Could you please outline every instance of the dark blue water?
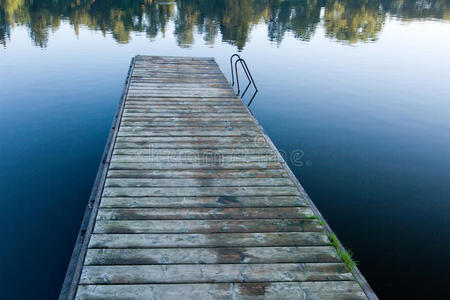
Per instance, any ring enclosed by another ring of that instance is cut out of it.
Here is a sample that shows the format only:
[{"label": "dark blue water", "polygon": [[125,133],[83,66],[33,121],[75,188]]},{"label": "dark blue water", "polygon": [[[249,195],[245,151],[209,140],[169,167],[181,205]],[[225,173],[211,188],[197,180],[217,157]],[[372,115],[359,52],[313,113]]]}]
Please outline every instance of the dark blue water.
[{"label": "dark blue water", "polygon": [[164,55],[213,56],[228,77],[229,73],[228,57],[237,50],[247,60],[260,91],[250,108],[278,147],[289,155],[294,152],[304,153],[300,164],[291,164],[292,169],[346,247],[352,250],[363,274],[381,298],[443,298],[449,292],[450,210],[450,5],[448,1],[186,1],[171,2],[107,1],[0,1],[0,77],[0,224],[2,240],[0,250],[0,289],[5,299],[55,299],[59,292],[132,56],[137,54]]}]

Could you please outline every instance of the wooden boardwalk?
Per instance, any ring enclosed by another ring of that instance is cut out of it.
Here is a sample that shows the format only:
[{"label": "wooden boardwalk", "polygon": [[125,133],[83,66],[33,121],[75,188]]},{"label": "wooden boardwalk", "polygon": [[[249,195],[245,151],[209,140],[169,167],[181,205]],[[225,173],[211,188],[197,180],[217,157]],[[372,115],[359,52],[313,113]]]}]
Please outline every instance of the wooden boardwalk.
[{"label": "wooden boardwalk", "polygon": [[329,242],[329,228],[315,217],[320,215],[259,125],[234,92],[213,59],[201,58],[138,56],[132,62],[126,87],[85,218],[61,295],[61,299],[71,298],[82,299],[256,299],[262,298],[281,299],[359,299],[376,297],[357,269],[350,271]]}]

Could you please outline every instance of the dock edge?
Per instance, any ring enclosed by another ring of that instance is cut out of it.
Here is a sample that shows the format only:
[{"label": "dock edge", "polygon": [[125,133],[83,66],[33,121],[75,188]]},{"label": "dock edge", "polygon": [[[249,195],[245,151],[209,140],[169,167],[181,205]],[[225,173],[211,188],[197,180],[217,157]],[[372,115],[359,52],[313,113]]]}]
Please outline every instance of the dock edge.
[{"label": "dock edge", "polygon": [[82,268],[86,254],[91,234],[93,230],[107,172],[112,154],[114,143],[120,126],[122,111],[123,111],[131,79],[131,75],[135,64],[135,57],[133,57],[130,64],[125,84],[112,124],[98,170],[82,221],[65,277],[59,296],[59,300],[74,299],[76,295],[77,290]]}]

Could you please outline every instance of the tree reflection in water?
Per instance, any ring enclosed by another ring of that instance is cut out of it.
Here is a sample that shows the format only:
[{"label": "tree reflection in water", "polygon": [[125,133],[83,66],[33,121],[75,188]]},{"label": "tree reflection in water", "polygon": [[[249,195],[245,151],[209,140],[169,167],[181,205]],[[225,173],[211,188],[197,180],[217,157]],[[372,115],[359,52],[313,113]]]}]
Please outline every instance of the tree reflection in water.
[{"label": "tree reflection in water", "polygon": [[37,46],[46,47],[50,32],[58,29],[62,21],[69,21],[77,35],[81,25],[93,30],[98,30],[105,34],[111,34],[118,43],[128,43],[132,32],[145,32],[150,40],[160,33],[165,35],[169,22],[173,22],[175,28],[173,33],[180,47],[190,47],[194,42],[194,33],[200,33],[206,43],[213,44],[219,32],[223,41],[234,45],[239,49],[243,49],[249,37],[253,25],[263,23],[267,25],[269,40],[280,44],[287,32],[301,40],[309,41],[322,21],[326,37],[345,43],[369,42],[376,40],[379,33],[388,17],[395,17],[407,22],[416,19],[439,19],[450,20],[450,0],[313,0],[206,0],[168,1],[146,0],[140,1],[124,0],[0,0],[0,43],[5,46],[10,37],[11,27],[18,25],[26,26],[29,30],[30,37]]}]

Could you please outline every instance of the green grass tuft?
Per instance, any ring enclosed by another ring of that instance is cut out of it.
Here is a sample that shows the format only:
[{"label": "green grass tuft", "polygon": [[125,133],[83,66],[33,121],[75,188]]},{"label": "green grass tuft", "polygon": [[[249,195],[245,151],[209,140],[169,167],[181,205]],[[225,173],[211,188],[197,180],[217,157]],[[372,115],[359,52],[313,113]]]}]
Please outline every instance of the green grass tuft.
[{"label": "green grass tuft", "polygon": [[308,219],[313,219],[318,220],[318,223],[322,226],[324,227],[326,224],[325,220],[321,217],[314,215],[313,216],[309,216]]},{"label": "green grass tuft", "polygon": [[336,249],[337,253],[350,270],[350,271],[354,271],[353,270],[357,264],[357,263],[353,258],[353,253],[349,250],[346,249],[342,246],[340,244],[335,234],[329,234],[328,236],[330,241],[330,245],[334,247]]},{"label": "green grass tuft", "polygon": [[[350,270],[351,272],[357,266],[357,262],[353,258],[353,253],[349,250],[345,249],[341,244],[335,234],[328,234],[329,242],[330,240],[329,245],[332,246],[336,249],[337,253]],[[325,228],[326,224],[325,220],[321,217],[316,215],[311,215],[313,216],[308,216],[307,219],[309,219],[318,220],[319,224]]]}]

